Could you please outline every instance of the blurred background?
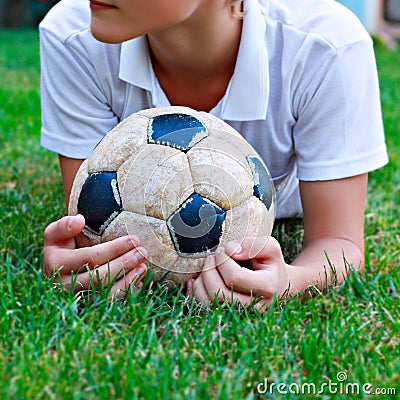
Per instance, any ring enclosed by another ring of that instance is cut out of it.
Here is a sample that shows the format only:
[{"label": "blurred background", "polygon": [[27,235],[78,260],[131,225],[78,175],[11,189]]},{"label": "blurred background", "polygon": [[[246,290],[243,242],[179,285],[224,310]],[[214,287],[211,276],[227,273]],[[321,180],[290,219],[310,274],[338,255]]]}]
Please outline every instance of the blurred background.
[{"label": "blurred background", "polygon": [[41,20],[50,8],[58,2],[58,0],[0,0],[0,28],[19,28],[32,26],[36,26]]}]

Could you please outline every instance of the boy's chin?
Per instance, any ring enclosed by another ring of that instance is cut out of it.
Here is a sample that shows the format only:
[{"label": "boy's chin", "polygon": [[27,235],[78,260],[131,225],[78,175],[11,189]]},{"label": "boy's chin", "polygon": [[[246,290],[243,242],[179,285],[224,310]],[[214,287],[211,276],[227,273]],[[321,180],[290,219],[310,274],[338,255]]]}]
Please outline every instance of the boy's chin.
[{"label": "boy's chin", "polygon": [[91,28],[91,32],[94,38],[99,41],[105,43],[113,44],[120,43],[123,41],[114,33],[106,31],[103,29],[96,29],[96,28],[92,23]]},{"label": "boy's chin", "polygon": [[92,21],[90,27],[91,32],[94,38],[101,42],[112,44],[117,44],[133,38],[133,36],[122,32],[118,29],[113,29],[109,26],[105,26],[103,23],[99,24],[98,21]]}]

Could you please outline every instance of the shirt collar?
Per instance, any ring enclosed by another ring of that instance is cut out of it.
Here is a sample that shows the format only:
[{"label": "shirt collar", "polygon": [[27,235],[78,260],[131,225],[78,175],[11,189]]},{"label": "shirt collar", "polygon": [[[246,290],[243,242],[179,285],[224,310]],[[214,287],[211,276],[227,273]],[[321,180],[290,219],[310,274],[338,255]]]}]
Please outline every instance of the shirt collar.
[{"label": "shirt collar", "polygon": [[262,119],[266,118],[268,104],[269,86],[268,56],[266,44],[266,22],[261,10],[258,0],[244,0],[244,7],[245,16],[243,22],[241,42],[239,48],[235,69],[225,97],[222,109],[221,118],[228,120],[238,120],[242,121]]},{"label": "shirt collar", "polygon": [[[244,9],[245,15],[243,23],[242,34],[235,70],[225,95],[221,101],[211,112],[223,119],[241,121],[265,119],[267,114],[269,87],[268,56],[265,38],[266,23],[260,7],[259,0],[244,0]],[[147,42],[145,35],[125,42],[121,46],[121,52],[119,78],[126,82],[149,91],[155,94],[154,75],[149,55]]]},{"label": "shirt collar", "polygon": [[151,91],[152,89],[152,83],[151,76],[152,70],[147,41],[146,36],[141,36],[122,43],[121,48],[119,78],[135,86]]}]

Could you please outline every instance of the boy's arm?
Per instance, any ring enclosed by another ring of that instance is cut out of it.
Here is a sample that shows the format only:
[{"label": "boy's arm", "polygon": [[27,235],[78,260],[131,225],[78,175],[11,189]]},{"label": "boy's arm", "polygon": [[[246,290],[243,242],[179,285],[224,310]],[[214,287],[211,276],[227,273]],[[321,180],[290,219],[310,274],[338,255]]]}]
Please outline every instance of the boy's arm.
[{"label": "boy's arm", "polygon": [[84,160],[82,159],[75,159],[59,155],[59,162],[62,176],[64,191],[66,210],[68,210],[69,200],[70,195],[74,179],[79,168]]},{"label": "boy's arm", "polygon": [[[304,230],[305,234],[303,251],[296,257],[289,269],[292,290],[296,292],[304,290],[308,283],[317,283],[325,285],[325,267],[329,278],[329,262],[335,266],[337,278],[340,283],[347,274],[344,259],[356,269],[362,268],[364,264],[364,215],[368,177],[367,173],[354,177],[332,181],[310,182],[300,182],[300,187],[304,216]],[[320,273],[315,276],[316,272]]]},{"label": "boy's arm", "polygon": [[[311,285],[316,284],[321,288],[330,282],[330,263],[335,266],[338,282],[342,281],[348,272],[344,258],[357,269],[363,267],[364,259],[364,215],[367,184],[367,174],[357,176],[344,179],[320,182],[301,182],[300,187],[303,205],[305,229],[305,241],[303,250],[290,265],[285,262],[279,244],[272,238],[247,238],[240,243],[232,242],[214,256],[209,256],[206,260],[203,272],[195,282],[189,282],[188,288],[190,293],[192,286],[196,300],[203,301],[217,293],[220,299],[226,298],[232,301],[232,294],[245,304],[249,304],[253,296],[262,295],[265,299],[265,303],[269,303],[275,293],[281,296],[288,288],[291,295],[302,291]],[[242,268],[236,261],[251,260],[253,270]]]}]

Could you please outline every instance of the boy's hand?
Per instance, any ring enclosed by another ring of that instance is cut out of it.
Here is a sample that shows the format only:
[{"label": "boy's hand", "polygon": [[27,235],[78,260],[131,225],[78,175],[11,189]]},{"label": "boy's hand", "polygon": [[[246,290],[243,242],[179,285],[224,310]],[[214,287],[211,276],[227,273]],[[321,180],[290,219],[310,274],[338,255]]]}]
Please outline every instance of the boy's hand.
[{"label": "boy's hand", "polygon": [[[260,297],[264,299],[256,304],[257,308],[265,309],[270,303],[275,293],[279,296],[283,294],[289,286],[288,266],[284,260],[279,243],[272,237],[265,237],[253,238],[249,237],[240,242],[230,242],[223,248],[216,249],[215,255],[208,256],[205,260],[202,273],[196,280],[188,282],[188,296],[194,296],[198,302],[208,302],[213,299],[216,293],[220,302],[226,300],[231,303],[235,298],[245,305],[250,305],[253,300]],[[238,262],[250,260],[251,269],[241,266]]]},{"label": "boy's hand", "polygon": [[131,285],[139,289],[142,285],[141,279],[145,275],[147,268],[145,261],[147,257],[147,252],[145,248],[139,246],[141,241],[135,236],[126,236],[118,238],[112,241],[85,248],[76,248],[74,237],[80,233],[85,225],[85,221],[82,215],[64,217],[50,224],[46,229],[44,235],[44,275],[51,277],[57,272],[54,278],[55,282],[62,282],[63,286],[67,288],[71,286],[72,278],[71,273],[74,272],[76,281],[75,292],[90,289],[91,281],[97,284],[98,275],[105,288],[117,277],[111,291],[112,296],[119,295]]}]

